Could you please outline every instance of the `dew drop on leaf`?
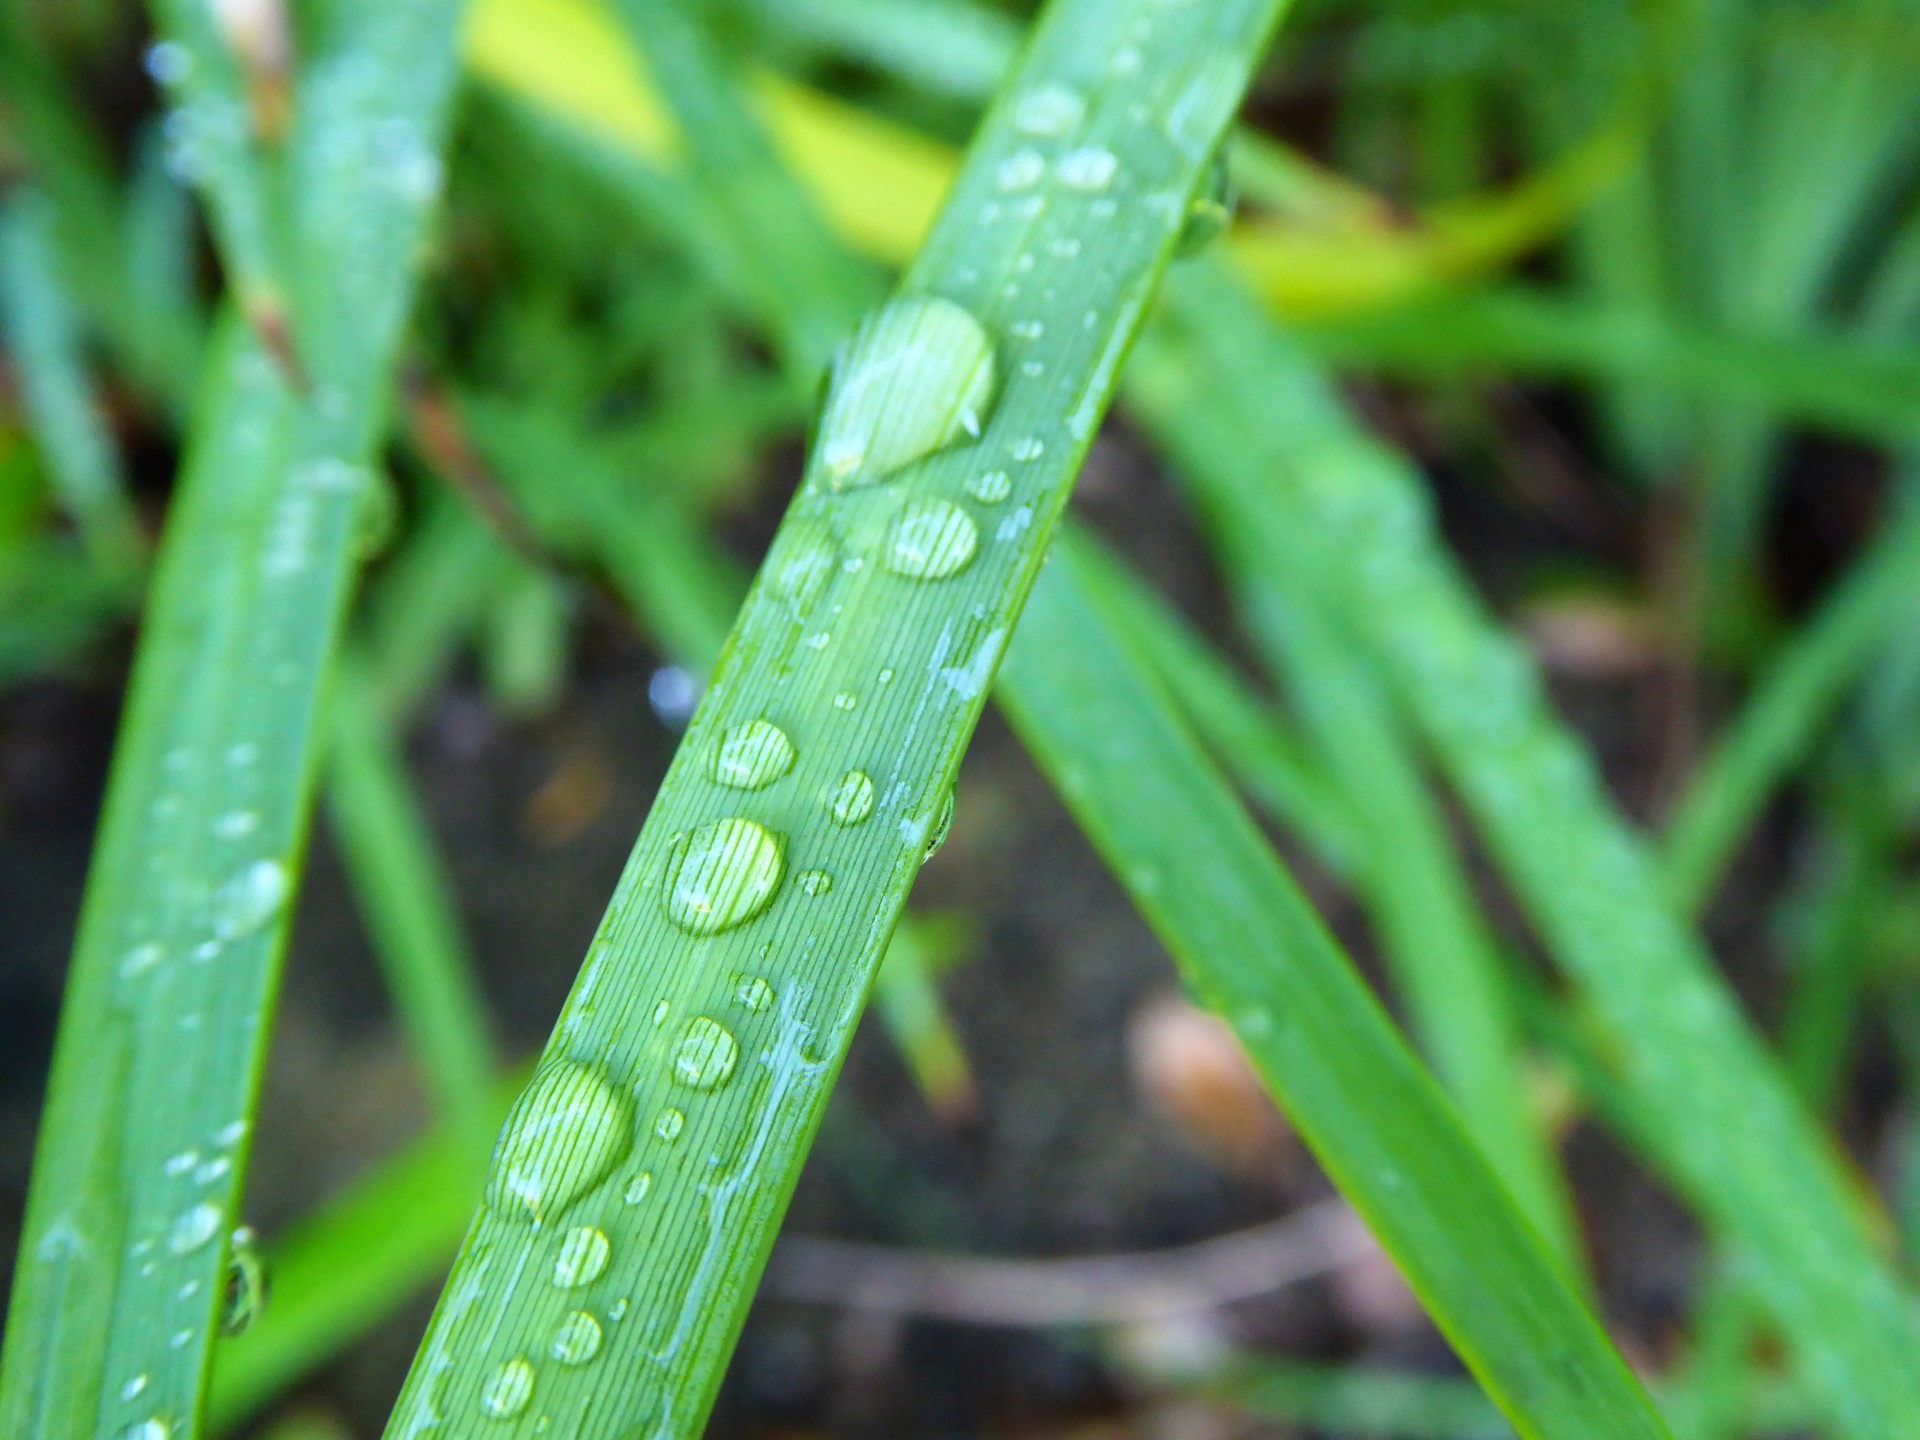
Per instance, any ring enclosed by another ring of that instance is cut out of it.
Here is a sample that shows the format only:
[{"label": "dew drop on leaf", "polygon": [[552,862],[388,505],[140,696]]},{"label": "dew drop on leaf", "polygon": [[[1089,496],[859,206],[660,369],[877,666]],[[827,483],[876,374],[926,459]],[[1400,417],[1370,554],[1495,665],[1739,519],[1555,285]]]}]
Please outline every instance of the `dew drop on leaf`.
[{"label": "dew drop on leaf", "polygon": [[674,1050],[671,1063],[674,1078],[695,1089],[710,1090],[725,1084],[732,1074],[738,1059],[738,1045],[731,1033],[711,1017],[699,1016],[689,1022]]},{"label": "dew drop on leaf", "polygon": [[722,735],[715,751],[712,769],[713,778],[720,784],[734,788],[753,790],[761,789],[784,776],[792,767],[797,752],[786,732],[767,720],[757,719],[741,724],[729,726]]},{"label": "dew drop on leaf", "polygon": [[233,941],[254,932],[277,914],[287,899],[290,883],[286,868],[276,860],[261,859],[247,864],[221,884],[215,893],[212,926],[215,934],[220,940]]},{"label": "dew drop on leaf", "polygon": [[168,1250],[177,1255],[184,1255],[200,1248],[212,1240],[220,1229],[223,1217],[219,1206],[203,1202],[189,1208],[176,1217],[168,1232]]},{"label": "dew drop on leaf", "polygon": [[604,1232],[594,1226],[577,1226],[568,1230],[561,1242],[553,1265],[552,1280],[556,1287],[573,1288],[589,1284],[604,1272],[610,1256],[610,1241]]},{"label": "dew drop on leaf", "polygon": [[1012,486],[1011,478],[1005,470],[992,470],[971,478],[964,487],[968,495],[984,504],[998,504],[1007,499],[1011,492]]},{"label": "dew drop on leaf", "polygon": [[555,1328],[550,1352],[561,1365],[575,1366],[587,1363],[598,1353],[602,1342],[602,1329],[597,1320],[588,1312],[574,1311],[565,1316]]},{"label": "dew drop on leaf", "polygon": [[629,1180],[623,1192],[623,1198],[626,1204],[633,1205],[641,1203],[652,1188],[653,1178],[650,1172],[642,1171],[633,1175]]},{"label": "dew drop on leaf", "polygon": [[1068,86],[1057,84],[1045,84],[1025,93],[1015,102],[1014,123],[1016,130],[1023,134],[1053,138],[1061,137],[1078,128],[1085,116],[1086,102],[1081,93]]},{"label": "dew drop on leaf", "polygon": [[825,870],[813,869],[802,873],[798,878],[798,882],[804,893],[810,896],[821,896],[830,892],[833,885],[833,876]]},{"label": "dew drop on leaf", "polygon": [[656,1118],[654,1125],[654,1133],[662,1142],[671,1143],[678,1138],[685,1126],[685,1114],[678,1109],[669,1107],[661,1111]]},{"label": "dew drop on leaf", "polygon": [[762,977],[751,977],[741,981],[736,992],[737,999],[749,1012],[760,1013],[770,1008],[774,999],[773,987]]},{"label": "dew drop on leaf", "polygon": [[929,861],[943,845],[950,834],[955,816],[958,790],[949,789],[931,829],[923,857]]},{"label": "dew drop on leaf", "polygon": [[490,1207],[537,1225],[557,1214],[600,1181],[631,1147],[633,1132],[633,1102],[592,1067],[564,1060],[544,1064],[510,1111],[494,1149],[486,1198]]},{"label": "dew drop on leaf", "polygon": [[682,929],[700,937],[718,934],[756,917],[772,901],[784,871],[784,840],[755,822],[735,816],[703,824],[673,839],[666,870],[665,905],[668,918]]},{"label": "dew drop on leaf", "polygon": [[932,580],[948,578],[962,571],[970,563],[978,544],[978,531],[972,519],[962,508],[938,497],[919,497],[909,501],[889,532],[885,566],[893,573],[909,579]]},{"label": "dew drop on leaf", "polygon": [[480,1391],[480,1407],[485,1414],[495,1419],[511,1419],[525,1410],[531,1399],[534,1386],[534,1373],[531,1365],[523,1358],[515,1358],[499,1364],[489,1376]]}]

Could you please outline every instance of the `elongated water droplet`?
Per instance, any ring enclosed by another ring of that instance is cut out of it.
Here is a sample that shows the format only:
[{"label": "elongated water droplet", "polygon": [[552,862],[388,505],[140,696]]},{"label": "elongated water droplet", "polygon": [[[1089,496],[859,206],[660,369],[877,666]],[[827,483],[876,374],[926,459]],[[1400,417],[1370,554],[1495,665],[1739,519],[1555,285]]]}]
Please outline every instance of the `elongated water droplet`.
[{"label": "elongated water droplet", "polygon": [[999,504],[1010,496],[1012,486],[1011,478],[1005,470],[993,470],[971,478],[965,485],[966,492],[974,499],[984,504]]},{"label": "elongated water droplet", "polygon": [[1047,169],[1045,159],[1038,151],[1031,148],[1022,148],[1006,158],[996,167],[996,184],[1001,191],[1014,192],[1031,189],[1043,179]]},{"label": "elongated water droplet", "polygon": [[732,817],[707,823],[673,840],[665,876],[665,909],[672,922],[694,935],[711,936],[742,924],[761,913],[772,900],[784,870],[784,839],[749,819]]},{"label": "elongated water droplet", "polygon": [[738,1045],[732,1034],[716,1021],[706,1016],[699,1016],[690,1021],[673,1052],[672,1068],[675,1079],[695,1089],[708,1090],[722,1086],[733,1073],[738,1057]]},{"label": "elongated water droplet", "polygon": [[875,784],[863,770],[848,771],[837,784],[828,799],[828,809],[832,819],[838,824],[848,826],[860,824],[872,814],[875,801]]},{"label": "elongated water droplet", "polygon": [[191,1207],[177,1216],[168,1233],[168,1248],[175,1254],[186,1254],[198,1249],[211,1241],[220,1230],[222,1213],[219,1207],[211,1203],[202,1203]]},{"label": "elongated water droplet", "polygon": [[760,977],[751,977],[742,981],[736,991],[736,997],[747,1010],[756,1013],[763,1012],[771,1006],[775,997],[773,989],[768,981]]},{"label": "elongated water droplet", "polygon": [[575,1310],[563,1318],[555,1329],[551,1346],[552,1357],[562,1365],[575,1366],[587,1363],[598,1353],[602,1342],[602,1329],[597,1320],[589,1313]]},{"label": "elongated water droplet", "polygon": [[930,860],[943,845],[950,834],[955,815],[957,800],[957,790],[950,789],[935,820],[927,842],[923,858]]},{"label": "elongated water droplet", "polygon": [[213,931],[219,939],[231,941],[252,933],[278,913],[289,893],[290,881],[285,867],[276,861],[263,859],[248,864],[222,884],[214,896]]},{"label": "elongated water droplet", "polygon": [[961,571],[969,564],[977,548],[978,534],[972,518],[961,508],[948,501],[933,497],[918,497],[908,502],[889,533],[886,566],[890,571],[905,578],[929,580],[945,579]]},{"label": "elongated water droplet", "polygon": [[996,368],[993,343],[977,320],[962,307],[937,297],[915,296],[890,302],[864,320],[838,360],[819,429],[816,453],[828,487],[838,490],[881,482],[928,455],[968,438],[977,438],[994,397]]},{"label": "elongated water droplet", "polygon": [[643,1171],[637,1173],[630,1178],[623,1192],[623,1197],[626,1204],[633,1205],[641,1203],[650,1191],[653,1181],[652,1173]]},{"label": "elongated water droplet", "polygon": [[604,1232],[593,1226],[577,1226],[570,1229],[562,1240],[555,1259],[552,1274],[553,1285],[562,1288],[573,1288],[590,1284],[604,1272],[610,1257],[610,1241]]},{"label": "elongated water droplet", "polygon": [[1201,253],[1229,227],[1238,202],[1236,190],[1224,145],[1211,160],[1201,187],[1189,203],[1175,246],[1176,257],[1185,258]]},{"label": "elongated water droplet", "polygon": [[250,1226],[239,1226],[230,1235],[220,1323],[221,1334],[228,1336],[238,1335],[248,1329],[265,1309],[269,1288],[266,1260],[258,1245],[256,1233]]},{"label": "elongated water droplet", "polygon": [[1047,84],[1027,92],[1015,103],[1014,127],[1023,134],[1055,138],[1066,135],[1078,127],[1085,116],[1086,100],[1079,92],[1065,85]]},{"label": "elongated water droplet", "polygon": [[810,896],[821,896],[830,892],[833,885],[833,876],[825,870],[815,869],[801,873],[797,881],[804,893]]},{"label": "elongated water droplet", "polygon": [[669,1107],[661,1111],[656,1118],[654,1126],[654,1133],[662,1142],[671,1143],[679,1137],[685,1125],[685,1115],[680,1109]]},{"label": "elongated water droplet", "polygon": [[511,1419],[526,1409],[531,1399],[534,1387],[534,1370],[525,1358],[515,1358],[498,1365],[481,1388],[480,1405],[484,1414],[497,1419]]},{"label": "elongated water droplet", "polygon": [[797,752],[784,730],[763,719],[727,727],[714,753],[713,778],[720,784],[739,789],[756,790],[771,784],[786,774],[792,767]]},{"label": "elongated water droplet", "polygon": [[495,1146],[487,1191],[489,1206],[537,1225],[561,1212],[583,1193],[598,1183],[632,1146],[634,1117],[632,1100],[591,1067],[568,1061],[554,1061],[543,1066],[512,1108]]},{"label": "elongated water droplet", "polygon": [[778,546],[769,559],[767,584],[772,594],[786,603],[789,613],[796,622],[802,621],[813,609],[841,562],[839,549],[830,530],[819,522],[797,521],[783,528]]}]

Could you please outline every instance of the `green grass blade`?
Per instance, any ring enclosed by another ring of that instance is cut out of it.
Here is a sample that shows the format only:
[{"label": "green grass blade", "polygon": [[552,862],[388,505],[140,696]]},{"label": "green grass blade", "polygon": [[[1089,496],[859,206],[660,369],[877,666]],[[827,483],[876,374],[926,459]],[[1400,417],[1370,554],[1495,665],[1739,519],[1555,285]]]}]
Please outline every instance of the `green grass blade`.
[{"label": "green grass blade", "polygon": [[[252,1105],[311,794],[319,687],[351,579],[365,478],[429,194],[399,162],[433,150],[452,76],[453,3],[389,8],[341,3],[309,32],[302,117],[288,156],[291,216],[302,238],[297,285],[317,403],[304,409],[283,387],[266,355],[230,327],[217,344],[159,566],[69,980],[0,1369],[0,1433],[88,1437],[149,1419],[194,1433],[223,1285],[225,1233],[236,1220]],[[396,137],[426,148],[396,155]]]},{"label": "green grass blade", "polygon": [[[1343,1192],[1367,1220],[1464,1360],[1525,1436],[1663,1436],[1666,1432],[1642,1391],[1442,1096],[1191,738],[1144,666],[1078,585],[1048,576],[1038,585],[1001,678],[999,696],[1026,744],[1061,782],[1065,800],[1197,991],[1234,1026],[1253,1061]],[[1068,574],[1081,568],[1076,547],[1062,542],[1052,566]]]},{"label": "green grass blade", "polygon": [[[1230,511],[1252,532],[1314,534],[1315,589],[1352,621],[1403,694],[1558,961],[1578,980],[1623,1062],[1623,1077],[1666,1122],[1659,1161],[1724,1240],[1735,1247],[1844,1433],[1876,1439],[1920,1432],[1920,1377],[1909,1361],[1920,1341],[1909,1298],[1872,1251],[1859,1198],[1713,969],[1711,959],[1668,909],[1649,853],[1611,807],[1584,753],[1550,712],[1521,648],[1497,630],[1435,539],[1417,480],[1398,457],[1360,434],[1301,355],[1255,318],[1247,300],[1226,280],[1204,271],[1186,273],[1174,294],[1182,324],[1179,342],[1135,369],[1134,399],[1157,433],[1192,460],[1185,473],[1210,507]],[[1213,426],[1235,437],[1236,464],[1205,463],[1220,447],[1184,443],[1187,430]]]},{"label": "green grass blade", "polygon": [[[782,529],[650,816],[537,1079],[496,1150],[492,1196],[460,1257],[389,1429],[397,1437],[443,1420],[511,1436],[545,1421],[570,1435],[693,1434],[700,1428],[840,1058],[983,703],[987,684],[1186,211],[1279,7],[1270,0],[1221,0],[1188,6],[1065,0],[1040,23],[1006,101],[990,115],[906,289],[963,306],[995,344],[1002,381],[979,442],[936,448],[901,478],[829,494],[821,453]],[[727,791],[709,778],[723,729],[762,719],[781,727],[797,748],[792,770],[757,791]],[[920,549],[902,524],[935,498],[967,515],[976,540],[971,564],[941,580],[917,580],[889,569],[936,571],[952,563],[955,548]],[[1001,166],[1026,148],[1068,181],[1035,188],[1030,209],[1000,187]],[[674,855],[698,841],[726,840],[709,912]],[[859,824],[835,824],[826,801],[855,769],[872,779],[872,810]],[[599,1248],[574,1228],[601,1231],[609,1245],[605,1269],[577,1289],[554,1286],[555,1263]],[[904,386],[896,399],[917,429],[940,431],[957,396]],[[964,482],[1002,465],[1019,476],[998,506],[972,501]],[[1133,34],[1143,61],[1136,70],[1108,73],[1102,60]],[[1034,304],[1051,289],[1060,323],[1029,333]],[[1051,135],[1019,134],[1040,108]],[[563,1364],[598,1333],[591,1362]]]}]

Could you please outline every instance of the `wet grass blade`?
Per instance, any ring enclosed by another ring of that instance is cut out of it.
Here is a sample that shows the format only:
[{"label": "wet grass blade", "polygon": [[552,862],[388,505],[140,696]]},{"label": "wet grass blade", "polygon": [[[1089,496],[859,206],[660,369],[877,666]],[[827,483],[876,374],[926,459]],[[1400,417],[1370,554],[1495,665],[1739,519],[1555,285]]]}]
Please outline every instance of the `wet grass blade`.
[{"label": "wet grass blade", "polygon": [[1342,1191],[1367,1220],[1460,1355],[1525,1436],[1665,1436],[1645,1395],[1441,1094],[1192,739],[1143,663],[1093,602],[1076,545],[1061,543],[1052,563],[1067,579],[1042,576],[1002,674],[998,694],[1026,745],[1061,783],[1063,798],[1197,991],[1234,1026],[1253,1061]]},{"label": "wet grass blade", "polygon": [[[1184,473],[1208,508],[1231,513],[1252,532],[1313,534],[1314,587],[1365,639],[1431,742],[1558,962],[1577,980],[1621,1061],[1623,1079],[1663,1121],[1656,1160],[1742,1260],[1843,1433],[1876,1439],[1920,1432],[1920,1378],[1908,1361],[1920,1339],[1907,1294],[1873,1251],[1861,1198],[1743,1018],[1705,951],[1668,910],[1651,856],[1608,801],[1585,754],[1550,711],[1522,649],[1495,627],[1434,538],[1419,482],[1401,459],[1360,432],[1298,351],[1254,318],[1243,294],[1220,274],[1195,267],[1171,287],[1180,328],[1134,368],[1133,403],[1186,465]],[[1195,431],[1231,438],[1231,452]]]},{"label": "wet grass blade", "polygon": [[194,1434],[220,1311],[227,1232],[236,1221],[250,1120],[289,902],[304,843],[317,745],[319,691],[355,563],[355,541],[411,271],[433,186],[419,184],[421,162],[432,166],[452,71],[452,2],[397,9],[341,3],[310,28],[300,114],[286,152],[290,228],[298,235],[289,281],[315,404],[290,394],[268,354],[231,323],[216,342],[158,567],[68,984],[0,1370],[0,1430],[10,1435],[91,1436],[150,1422],[180,1436]]}]

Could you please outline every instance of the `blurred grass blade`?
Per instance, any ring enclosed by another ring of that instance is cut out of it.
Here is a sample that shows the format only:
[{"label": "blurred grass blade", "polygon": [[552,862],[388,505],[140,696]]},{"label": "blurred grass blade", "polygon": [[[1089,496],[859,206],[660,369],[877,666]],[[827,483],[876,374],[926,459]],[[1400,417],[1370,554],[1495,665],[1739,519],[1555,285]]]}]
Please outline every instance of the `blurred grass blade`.
[{"label": "blurred grass blade", "polygon": [[368,471],[431,187],[418,182],[434,155],[452,75],[452,1],[398,8],[343,3],[309,27],[302,110],[287,153],[289,229],[299,236],[292,284],[317,403],[303,407],[258,345],[229,325],[215,344],[154,586],[80,927],[40,1138],[0,1371],[0,1433],[54,1437],[92,1436],[151,1421],[182,1437],[195,1432],[223,1289],[226,1233],[236,1221],[254,1096],[311,796],[320,683],[349,587]]},{"label": "blurred grass blade", "polygon": [[[542,1420],[575,1437],[698,1433],[881,954],[944,806],[997,661],[1181,224],[1279,8],[1273,0],[1220,0],[1170,8],[1143,0],[1063,0],[1039,23],[1007,99],[987,120],[900,304],[881,312],[838,378],[830,407],[875,393],[889,422],[878,431],[831,411],[807,475],[659,795],[541,1067],[501,1136],[489,1189],[389,1426],[396,1437],[439,1422],[516,1433]],[[1015,128],[1040,92],[1060,177],[1016,214],[999,182],[1002,165],[1038,139]],[[906,352],[946,366],[966,344],[975,358],[966,381],[909,370],[894,387],[868,391]],[[1005,500],[976,503],[963,484],[989,467],[1018,471]],[[760,723],[779,729],[785,748],[758,729],[734,770],[716,750],[731,730]],[[981,339],[997,358],[998,396],[987,410],[978,384]],[[871,443],[872,482],[846,486],[848,454]],[[1137,70],[1104,68],[1123,37],[1139,46]],[[966,401],[980,406],[978,440],[964,439]],[[1030,327],[1038,302],[1060,323]],[[716,784],[723,770],[760,788]]]},{"label": "blurred grass blade", "polygon": [[1360,1211],[1461,1356],[1524,1435],[1564,1439],[1666,1435],[1643,1392],[1416,1059],[1175,715],[1140,661],[1091,601],[1077,546],[1062,541],[1052,565],[1069,578],[1042,575],[1000,680],[1000,700],[1043,768],[1060,777],[1063,798],[1197,991],[1233,1024],[1250,1057],[1350,1202]]},{"label": "blurred grass blade", "polygon": [[1548,709],[1529,661],[1490,621],[1433,536],[1424,496],[1403,460],[1359,432],[1300,353],[1256,319],[1241,292],[1214,270],[1191,267],[1170,290],[1180,326],[1135,365],[1130,395],[1205,504],[1287,553],[1287,534],[1312,534],[1313,588],[1364,637],[1426,733],[1557,960],[1577,979],[1622,1061],[1623,1077],[1666,1121],[1657,1161],[1741,1257],[1844,1434],[1877,1439],[1920,1432],[1920,1373],[1909,1363],[1920,1342],[1910,1299],[1873,1252],[1860,1198],[1738,1010],[1703,948],[1669,912],[1647,851],[1610,806],[1587,758]]}]

